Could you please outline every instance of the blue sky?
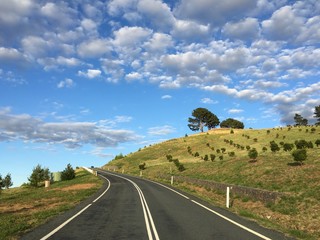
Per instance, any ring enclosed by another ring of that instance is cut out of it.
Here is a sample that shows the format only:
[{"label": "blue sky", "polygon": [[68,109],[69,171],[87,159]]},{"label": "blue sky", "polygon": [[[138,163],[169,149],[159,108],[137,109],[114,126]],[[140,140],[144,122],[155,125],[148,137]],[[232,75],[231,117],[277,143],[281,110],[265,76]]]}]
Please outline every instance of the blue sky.
[{"label": "blue sky", "polygon": [[54,172],[63,170],[69,162],[73,166],[102,166],[120,153],[127,154],[148,145],[192,133],[187,126],[192,110],[198,107],[205,107],[218,116],[221,121],[227,118],[234,118],[243,122],[246,128],[269,128],[293,123],[293,114],[298,113],[313,123],[314,107],[320,105],[320,47],[320,2],[316,0],[297,1],[239,0],[184,0],[176,1],[142,0],[84,1],[10,0],[0,2],[0,175],[11,174],[16,187],[25,182],[35,166],[40,164]]}]

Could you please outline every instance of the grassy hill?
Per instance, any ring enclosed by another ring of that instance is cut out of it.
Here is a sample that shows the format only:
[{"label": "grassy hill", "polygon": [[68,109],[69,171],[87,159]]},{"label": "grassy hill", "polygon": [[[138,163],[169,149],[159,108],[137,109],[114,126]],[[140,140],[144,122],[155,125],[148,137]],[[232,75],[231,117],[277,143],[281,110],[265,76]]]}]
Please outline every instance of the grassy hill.
[{"label": "grassy hill", "polygon": [[[320,136],[320,127],[309,126],[311,127],[290,127],[254,130],[250,129],[246,130],[215,129],[206,133],[196,134],[175,139],[143,148],[122,158],[111,161],[104,168],[116,166],[118,171],[136,175],[140,173],[139,164],[145,163],[146,168],[143,172],[143,176],[153,179],[162,174],[168,174],[179,175],[225,183],[251,187],[285,193],[285,197],[273,204],[264,204],[249,199],[235,198],[232,210],[246,217],[252,218],[267,226],[286,232],[298,238],[305,239],[320,239],[320,156],[320,146],[315,145]],[[218,205],[224,206],[224,196],[216,192],[209,191],[205,189],[180,183],[175,186],[182,188]],[[292,153],[297,147],[293,143],[303,139],[314,146],[307,149],[307,157],[302,166],[293,161]],[[170,155],[186,168],[180,173],[173,162],[168,161],[168,155]],[[256,148],[258,155],[256,161],[251,161],[248,155],[248,149]],[[280,151],[272,152],[269,145],[272,140],[280,146]],[[283,146],[287,143],[293,144],[295,149],[285,152]]]}]

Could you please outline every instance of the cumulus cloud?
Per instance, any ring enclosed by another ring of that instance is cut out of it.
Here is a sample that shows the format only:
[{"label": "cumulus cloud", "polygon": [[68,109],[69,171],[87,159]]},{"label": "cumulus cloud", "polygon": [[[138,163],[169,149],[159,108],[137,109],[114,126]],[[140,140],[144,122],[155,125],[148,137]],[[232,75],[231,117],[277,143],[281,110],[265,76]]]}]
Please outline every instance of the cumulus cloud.
[{"label": "cumulus cloud", "polygon": [[59,82],[57,86],[59,88],[70,88],[75,86],[75,84],[73,80],[68,78],[64,80]]},{"label": "cumulus cloud", "polygon": [[236,114],[244,112],[243,111],[243,109],[229,109],[228,112],[230,114]]},{"label": "cumulus cloud", "polygon": [[107,53],[111,52],[112,49],[109,40],[105,39],[91,39],[80,43],[77,47],[77,51],[79,56],[85,58],[89,58],[100,57]]},{"label": "cumulus cloud", "polygon": [[176,129],[174,127],[167,125],[162,126],[152,127],[148,129],[148,134],[151,135],[167,135],[172,133],[175,132]]},{"label": "cumulus cloud", "polygon": [[93,122],[46,122],[27,114],[14,115],[10,113],[10,108],[3,109],[0,109],[0,141],[12,141],[21,140],[26,142],[54,144],[61,144],[70,149],[81,147],[88,144],[97,147],[102,147],[104,148],[117,146],[120,143],[128,142],[138,140],[140,137],[131,131],[122,129],[111,129]]},{"label": "cumulus cloud", "polygon": [[256,39],[259,35],[260,28],[259,25],[258,19],[252,18],[247,18],[245,19],[235,23],[229,23],[231,22],[226,23],[224,27],[222,29],[223,34],[224,34],[228,37],[235,39],[245,40],[252,40]]},{"label": "cumulus cloud", "polygon": [[195,0],[182,0],[181,2],[175,10],[176,15],[182,18],[187,19],[192,19],[205,24],[209,23],[215,26],[219,26],[225,23],[231,18],[241,19],[242,18],[251,11],[255,9],[257,1],[253,0],[231,0],[227,1],[213,0],[201,0],[203,1]]},{"label": "cumulus cloud", "polygon": [[86,71],[78,71],[78,75],[81,76],[91,79],[96,78],[101,76],[101,70],[97,69],[89,69],[85,72]]}]

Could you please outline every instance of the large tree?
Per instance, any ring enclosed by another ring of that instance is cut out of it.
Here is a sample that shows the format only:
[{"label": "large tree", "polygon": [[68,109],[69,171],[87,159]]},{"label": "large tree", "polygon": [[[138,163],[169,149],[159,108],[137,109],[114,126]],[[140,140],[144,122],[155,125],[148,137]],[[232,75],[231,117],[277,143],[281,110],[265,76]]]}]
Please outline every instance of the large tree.
[{"label": "large tree", "polygon": [[30,183],[31,186],[38,187],[40,183],[46,180],[49,180],[50,178],[50,172],[48,168],[42,168],[41,165],[38,164],[33,170],[32,173],[28,179]]},{"label": "large tree", "polygon": [[241,122],[235,119],[229,118],[225,120],[220,123],[220,127],[223,128],[229,128],[242,129],[244,128],[244,124]]},{"label": "large tree", "polygon": [[316,125],[320,125],[320,105],[318,106],[316,106],[315,109],[314,116],[317,120],[318,121],[314,124]]},{"label": "large tree", "polygon": [[296,124],[294,125],[297,126],[304,126],[308,125],[308,120],[304,118],[299,114],[296,113],[294,117],[294,120]]},{"label": "large tree", "polygon": [[218,126],[220,122],[217,116],[205,108],[196,108],[198,109],[194,109],[192,113],[193,118],[190,117],[188,120],[189,123],[188,126],[192,131],[196,131],[200,130],[202,133],[204,128],[205,127],[209,128],[207,129],[209,130]]}]

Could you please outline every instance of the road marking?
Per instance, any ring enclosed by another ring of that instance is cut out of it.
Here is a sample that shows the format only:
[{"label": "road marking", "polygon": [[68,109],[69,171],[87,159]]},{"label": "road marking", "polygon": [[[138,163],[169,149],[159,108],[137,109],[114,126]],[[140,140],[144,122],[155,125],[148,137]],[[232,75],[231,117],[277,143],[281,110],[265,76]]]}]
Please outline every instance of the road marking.
[{"label": "road marking", "polygon": [[139,186],[136,183],[129,179],[119,175],[110,173],[111,172],[105,172],[108,174],[124,179],[128,181],[133,184],[133,185],[136,189],[138,192],[142,206],[144,215],[145,221],[146,226],[149,240],[153,240],[152,232],[150,226],[151,225],[153,232],[154,235],[156,240],[159,240],[159,236],[156,229],[151,213],[145,198],[143,193]]},{"label": "road marking", "polygon": [[236,222],[215,211],[197,202],[198,201],[190,200],[194,203],[211,212],[228,221],[241,228],[259,237],[266,240],[271,240],[271,239],[259,233]]},{"label": "road marking", "polygon": [[111,185],[110,181],[105,177],[104,176],[100,176],[102,177],[108,181],[108,186],[106,190],[90,204],[89,204],[73,216],[60,225],[52,231],[40,239],[41,240],[45,240],[47,239],[63,228],[66,225],[74,219],[81,214],[91,206],[92,204],[93,203],[100,199],[109,189]]}]

